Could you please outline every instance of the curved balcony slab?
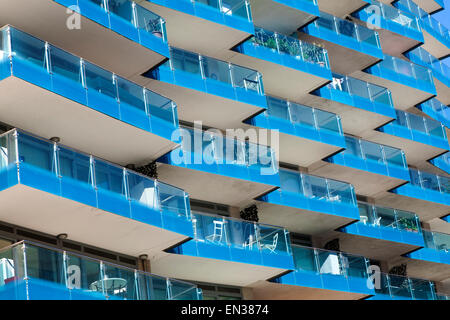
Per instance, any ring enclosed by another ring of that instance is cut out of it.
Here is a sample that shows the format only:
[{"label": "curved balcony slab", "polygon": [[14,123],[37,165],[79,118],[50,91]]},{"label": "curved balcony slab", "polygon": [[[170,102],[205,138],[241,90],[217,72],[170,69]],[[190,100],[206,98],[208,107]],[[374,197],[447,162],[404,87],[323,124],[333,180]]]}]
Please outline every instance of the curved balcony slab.
[{"label": "curved balcony slab", "polygon": [[299,28],[319,16],[321,15],[316,0],[250,0],[254,24],[258,26],[285,34],[291,34]]}]

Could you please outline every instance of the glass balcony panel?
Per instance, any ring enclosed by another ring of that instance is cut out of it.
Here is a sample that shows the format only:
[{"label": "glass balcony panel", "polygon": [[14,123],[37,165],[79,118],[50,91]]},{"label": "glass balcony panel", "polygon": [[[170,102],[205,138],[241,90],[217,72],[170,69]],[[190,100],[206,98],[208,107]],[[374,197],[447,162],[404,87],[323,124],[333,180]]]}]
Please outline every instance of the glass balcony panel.
[{"label": "glass balcony panel", "polygon": [[134,20],[134,18],[132,2],[128,0],[107,0],[109,12],[117,15],[134,25],[135,25]]},{"label": "glass balcony panel", "polygon": [[257,71],[249,69],[236,65],[232,65],[231,68],[233,82],[233,86],[242,88],[246,90],[256,91],[258,93],[262,94],[262,91],[260,81],[260,75]]},{"label": "glass balcony panel", "polygon": [[347,83],[349,88],[349,92],[354,95],[356,95],[370,100],[371,99],[368,87],[366,82],[358,80],[358,79],[347,77]]},{"label": "glass balcony panel", "polygon": [[368,278],[366,259],[362,257],[355,256],[347,254],[343,254],[341,258],[343,265],[344,269],[346,270],[347,276],[361,278]]},{"label": "glass balcony panel", "polygon": [[342,202],[353,205],[355,202],[355,195],[353,189],[350,184],[344,183],[339,181],[327,179],[328,187],[329,191],[329,195],[328,199],[329,201]]},{"label": "glass balcony panel", "polygon": [[278,47],[280,52],[293,56],[300,58],[302,52],[301,48],[301,44],[299,40],[295,38],[279,34],[277,34]]},{"label": "glass balcony panel", "polygon": [[437,137],[446,139],[447,138],[446,135],[445,130],[441,123],[432,119],[424,118],[422,119],[424,119],[428,134],[432,135]]},{"label": "glass balcony panel", "polygon": [[412,298],[411,294],[411,290],[408,278],[402,276],[392,275],[392,273],[389,277],[390,288],[391,294],[395,297],[401,297]]},{"label": "glass balcony panel", "polygon": [[416,186],[422,188],[421,181],[421,179],[419,171],[413,169],[409,169],[410,173],[410,176],[411,184]]},{"label": "glass balcony panel", "polygon": [[285,235],[285,229],[277,229],[270,226],[259,224],[256,227],[256,232],[259,245],[261,251],[265,253],[269,253],[288,254],[290,250],[290,244],[287,237]]},{"label": "glass balcony panel", "polygon": [[63,255],[59,252],[46,249],[46,248],[34,246],[29,246],[25,245],[25,252],[23,253],[26,257],[26,267],[27,277],[42,280],[66,286],[66,280],[64,272]]},{"label": "glass balcony panel", "polygon": [[381,145],[367,141],[363,140],[361,140],[361,145],[364,157],[366,159],[381,163],[385,162],[384,161],[383,156],[382,149]]},{"label": "glass balcony panel", "polygon": [[362,153],[361,147],[359,143],[359,140],[349,136],[346,136],[345,138],[346,144],[346,148],[344,152],[343,150],[343,154],[347,154],[352,155],[359,158],[363,158]]},{"label": "glass balcony panel", "polygon": [[423,67],[418,65],[414,65],[414,63],[412,66],[414,70],[415,78],[419,80],[430,82],[432,82],[433,81],[432,76],[429,70],[429,69]]},{"label": "glass balcony panel", "polygon": [[126,196],[126,190],[124,182],[124,174],[123,169],[103,161],[95,160],[95,177],[96,187],[98,188],[125,196]]},{"label": "glass balcony panel", "polygon": [[9,165],[17,162],[16,142],[16,140],[13,134],[14,133],[9,132],[2,135],[0,135],[0,171],[6,169]]},{"label": "glass balcony panel", "polygon": [[391,165],[394,165],[402,167],[406,169],[407,168],[405,156],[403,152],[399,149],[394,148],[387,146],[382,146],[382,147],[384,151],[386,162]]},{"label": "glass balcony panel", "polygon": [[302,177],[303,181],[304,195],[307,197],[319,200],[330,200],[329,197],[326,179],[314,176],[308,175],[303,175]]},{"label": "glass balcony panel", "polygon": [[80,58],[77,57],[65,51],[55,47],[51,46],[50,49],[50,61],[51,69],[52,73],[59,75],[72,80],[81,84],[82,82],[82,72]]},{"label": "glass balcony panel", "polygon": [[84,258],[74,254],[66,253],[67,283],[67,287],[70,289],[77,289],[82,290],[86,292],[97,292],[101,294],[105,294],[101,283],[101,279],[103,279],[103,273],[100,261]]},{"label": "glass balcony panel", "polygon": [[117,89],[113,74],[99,67],[88,62],[84,62],[85,67],[86,85],[90,90],[94,90],[103,95],[106,95],[115,99],[117,99]]},{"label": "glass balcony panel", "polygon": [[142,29],[148,32],[153,34],[155,36],[162,38],[164,37],[165,31],[163,25],[163,20],[157,15],[150,11],[145,9],[137,4],[135,8],[136,10],[136,24],[137,28]]},{"label": "glass balcony panel", "polygon": [[351,37],[356,39],[357,37],[355,24],[349,21],[342,19],[336,19],[336,23],[338,32],[339,33],[346,36]]},{"label": "glass balcony panel", "polygon": [[317,124],[320,129],[330,130],[331,131],[336,132],[342,134],[340,124],[339,117],[332,113],[326,112],[318,109],[314,109],[314,113],[317,120]]},{"label": "glass balcony panel", "polygon": [[446,193],[450,193],[450,179],[446,177],[442,176],[438,176],[441,192]]},{"label": "glass balcony panel", "polygon": [[44,42],[25,33],[13,28],[9,28],[10,34],[11,50],[14,57],[32,64],[38,67],[43,68],[47,68],[46,53],[46,46]]},{"label": "glass balcony panel", "polygon": [[316,249],[317,254],[318,268],[320,273],[322,274],[341,275],[345,275],[345,270],[340,256],[338,252],[327,251]]},{"label": "glass balcony panel", "polygon": [[259,242],[260,233],[257,224],[250,222],[246,222],[242,220],[228,218],[227,221],[229,224],[229,235],[228,240],[231,244],[233,246],[240,249],[257,250],[261,249],[257,245]]},{"label": "glass balcony panel", "polygon": [[303,191],[301,177],[301,175],[297,172],[284,170],[280,170],[279,172],[281,189],[284,191],[303,194]]},{"label": "glass balcony panel", "polygon": [[252,39],[253,42],[259,45],[261,45],[267,48],[272,49],[276,51],[278,50],[276,35],[274,32],[262,29],[263,28],[257,28],[256,26],[255,31],[255,35]]},{"label": "glass balcony panel", "polygon": [[197,293],[197,289],[194,285],[187,283],[179,281],[174,280],[170,280],[171,294],[171,300],[198,300]]},{"label": "glass balcony panel", "polygon": [[427,133],[427,132],[425,125],[424,118],[417,115],[408,113],[407,115],[408,119],[409,117],[410,129],[418,131],[425,133]]},{"label": "glass balcony panel", "polygon": [[359,34],[359,41],[364,42],[370,44],[374,46],[380,46],[376,32],[365,27],[355,24],[357,31],[358,36]]},{"label": "glass balcony panel", "polygon": [[416,300],[420,299],[421,300],[434,300],[435,298],[435,294],[432,286],[431,285],[430,281],[420,279],[416,279],[410,278],[410,283],[412,290],[413,295]]},{"label": "glass balcony panel", "polygon": [[190,209],[189,211],[188,206],[186,203],[186,197],[187,197],[186,193],[182,190],[169,185],[158,182],[157,185],[157,189],[161,208],[170,212],[176,213],[179,216],[184,216],[189,219],[189,215]]},{"label": "glass balcony panel", "polygon": [[206,5],[217,9],[221,9],[220,8],[219,0],[195,0],[193,1],[197,4],[201,4]]},{"label": "glass balcony panel", "polygon": [[222,217],[218,216],[213,216],[197,214],[194,214],[195,222],[196,240],[208,243],[212,243],[216,245],[229,245],[229,238],[231,237],[231,233],[228,221]]},{"label": "glass balcony panel", "polygon": [[416,215],[410,212],[400,210],[396,210],[397,218],[397,225],[399,229],[404,230],[411,232],[419,232],[420,230],[420,226]]},{"label": "glass balcony panel", "polygon": [[291,113],[291,118],[293,123],[305,125],[311,127],[316,127],[313,109],[305,106],[293,103],[290,103],[289,107],[290,115]]},{"label": "glass balcony panel", "polygon": [[296,270],[303,271],[315,272],[316,274],[319,270],[317,264],[315,252],[313,248],[303,247],[293,245],[292,248],[294,260],[294,262]]},{"label": "glass balcony panel", "polygon": [[86,155],[79,153],[67,148],[59,147],[58,150],[58,155],[59,171],[61,176],[72,179],[82,182],[92,184],[91,171],[91,166],[90,157]]},{"label": "glass balcony panel", "polygon": [[322,12],[321,13],[320,18],[317,19],[315,23],[319,28],[323,28],[336,32],[338,31],[336,26],[334,17],[332,15]]},{"label": "glass balcony panel", "polygon": [[124,79],[120,77],[117,77],[117,83],[118,97],[121,103],[124,102],[131,106],[136,108],[142,111],[142,112],[146,112],[144,93],[143,88],[134,83]]},{"label": "glass balcony panel", "polygon": [[360,217],[361,222],[365,224],[374,225],[376,221],[376,219],[373,211],[374,209],[374,207],[372,205],[365,203],[358,202],[358,206]]},{"label": "glass balcony panel", "polygon": [[158,194],[156,188],[155,181],[143,176],[127,170],[128,191],[130,199],[131,199],[140,203],[155,210],[159,211],[160,209]]},{"label": "glass balcony panel", "polygon": [[52,172],[56,174],[56,163],[55,158],[54,145],[39,139],[30,136],[24,135],[20,135],[18,140],[19,156],[19,161],[25,163],[29,165],[34,166],[46,171]]},{"label": "glass balcony panel", "polygon": [[321,66],[327,66],[327,62],[328,60],[326,51],[322,48],[313,44],[312,44],[305,42],[301,42],[303,57],[304,61],[320,65]]},{"label": "glass balcony panel", "polygon": [[441,233],[437,232],[432,232],[435,246],[437,250],[443,251],[445,252],[449,252],[450,248],[450,235],[448,234]]},{"label": "glass balcony panel", "polygon": [[177,49],[171,48],[171,62],[174,70],[181,70],[190,73],[201,75],[201,70],[199,58],[197,54]]},{"label": "glass balcony panel", "polygon": [[408,128],[410,127],[408,121],[408,113],[405,112],[400,110],[396,110],[396,114],[397,118],[394,122],[400,125]]},{"label": "glass balcony panel", "polygon": [[382,273],[380,273],[380,281],[379,286],[375,286],[375,290],[377,294],[381,294],[385,295],[390,296],[389,275]]},{"label": "glass balcony panel", "polygon": [[409,77],[415,78],[414,72],[414,68],[413,66],[410,62],[400,59],[396,58],[395,61],[396,68],[398,71],[400,73]]},{"label": "glass balcony panel", "polygon": [[230,67],[228,63],[218,60],[211,58],[206,57],[202,57],[202,59],[204,74],[206,78],[226,83],[232,84],[231,78]]},{"label": "glass balcony panel", "polygon": [[147,102],[148,113],[150,113],[150,116],[154,116],[164,120],[172,124],[178,125],[178,121],[176,107],[172,101],[167,98],[153,92],[149,90],[144,90],[145,98],[146,104]]},{"label": "glass balcony panel", "polygon": [[440,184],[437,176],[433,174],[426,172],[421,171],[420,173],[421,175],[421,184],[423,188],[433,190],[439,192],[440,192]]},{"label": "glass balcony panel", "polygon": [[290,121],[291,119],[289,113],[289,103],[285,100],[283,100],[268,96],[267,98],[267,102],[268,106],[267,111],[266,110],[267,115],[282,119],[288,120]]},{"label": "glass balcony panel", "polygon": [[381,226],[389,228],[397,228],[395,210],[393,209],[381,207],[374,207],[374,209],[376,213],[376,217],[377,217],[374,222],[374,225],[379,226]]},{"label": "glass balcony panel", "polygon": [[120,268],[120,267],[111,265],[107,263],[102,264],[104,267],[103,278],[99,280],[97,284],[110,299],[127,300],[139,300],[139,294],[135,276],[135,271],[132,269]]}]

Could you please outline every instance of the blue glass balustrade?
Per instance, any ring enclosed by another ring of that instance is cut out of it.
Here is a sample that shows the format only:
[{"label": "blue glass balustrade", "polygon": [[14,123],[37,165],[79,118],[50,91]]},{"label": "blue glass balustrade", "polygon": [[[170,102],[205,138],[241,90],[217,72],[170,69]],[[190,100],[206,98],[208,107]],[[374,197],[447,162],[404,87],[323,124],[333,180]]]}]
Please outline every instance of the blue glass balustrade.
[{"label": "blue glass balustrade", "polygon": [[410,168],[409,170],[410,174],[410,183],[404,185],[392,190],[392,192],[401,195],[446,205],[450,205],[450,179],[446,177]]},{"label": "blue glass balustrade", "polygon": [[430,160],[428,161],[432,164],[446,173],[450,174],[450,152],[448,152],[444,154]]},{"label": "blue glass balustrade", "polygon": [[2,271],[0,275],[0,300],[7,300],[198,300],[202,299],[201,290],[194,285],[186,282],[160,277],[152,274],[98,260],[70,252],[52,248],[26,241],[23,241],[0,250],[0,267]]},{"label": "blue glass balustrade", "polygon": [[293,264],[291,248],[289,237],[289,232],[284,228],[256,223],[227,217],[204,214],[193,213],[194,241],[188,241],[170,251],[173,253],[215,259],[252,264],[285,269],[293,269]]},{"label": "blue glass balustrade", "polygon": [[144,74],[150,78],[201,91],[211,94],[263,107],[266,108],[266,101],[261,74],[255,70],[233,64],[187,51],[175,48],[170,48],[170,60],[161,66]]},{"label": "blue glass balustrade", "polygon": [[[369,24],[379,23],[378,27],[418,41],[423,43],[424,40],[418,18],[411,14],[400,10],[399,9],[375,0],[372,0],[372,5],[366,7],[352,14],[355,17]],[[376,6],[376,9],[373,7]]]},{"label": "blue glass balustrade", "polygon": [[450,235],[448,234],[425,230],[423,232],[425,244],[424,247],[412,252],[408,253],[407,257],[415,259],[450,265]]},{"label": "blue glass balustrade", "polygon": [[351,77],[335,73],[333,73],[333,81],[329,84],[314,91],[311,93],[326,99],[331,100],[358,108],[368,111],[377,113],[388,117],[395,118],[395,111],[390,89],[386,88]]},{"label": "blue glass balustrade", "polygon": [[273,149],[267,146],[240,140],[218,134],[217,132],[207,131],[203,131],[198,129],[182,128],[180,134],[182,142],[180,147],[165,155],[158,159],[159,162],[168,164],[226,176],[234,178],[271,185],[279,186],[278,164]]},{"label": "blue glass balustrade", "polygon": [[158,15],[129,0],[52,0],[71,9],[76,8],[80,14],[126,37],[168,58],[169,51],[168,48],[167,36],[165,24],[165,20]]},{"label": "blue glass balustrade", "polygon": [[146,0],[149,2],[188,14],[217,23],[222,24],[253,34],[254,31],[253,26],[250,5],[248,0]]},{"label": "blue glass balustrade", "polygon": [[437,298],[434,285],[432,281],[421,279],[410,278],[397,275],[382,273],[378,273],[380,281],[374,283],[376,295],[370,298],[372,300],[437,300]]},{"label": "blue glass balustrade", "polygon": [[345,142],[340,117],[336,114],[273,97],[267,95],[267,107],[266,111],[255,116],[245,121],[245,123],[264,128],[278,130],[283,133],[293,135],[326,143],[341,147],[345,147]]},{"label": "blue glass balustrade", "polygon": [[444,126],[438,121],[396,109],[397,118],[391,122],[377,129],[379,131],[389,134],[412,140],[440,148],[449,150],[449,146]]},{"label": "blue glass balustrade", "polygon": [[352,185],[339,181],[306,174],[289,170],[279,169],[280,183],[280,188],[265,195],[257,199],[258,200],[283,206],[287,206],[306,210],[345,217],[353,219],[359,219],[359,215],[357,205],[355,192]]},{"label": "blue glass balustrade", "polygon": [[363,71],[372,75],[383,78],[432,94],[436,95],[436,89],[434,85],[433,76],[431,70],[422,66],[418,65],[396,57],[390,56],[385,54],[384,60],[364,70]]},{"label": "blue glass balustrade", "polygon": [[409,244],[419,246],[424,246],[422,231],[418,216],[411,212],[390,208],[377,206],[362,202],[358,202],[358,206],[360,215],[360,221],[342,228],[340,231],[351,234],[374,238],[384,240]]},{"label": "blue glass balustrade", "polygon": [[427,67],[431,69],[434,77],[449,87],[450,87],[450,67],[442,61],[433,56],[420,46],[404,54],[413,62],[420,65]]},{"label": "blue glass balustrade", "polygon": [[368,274],[367,269],[370,263],[366,258],[345,253],[294,245],[292,248],[294,258],[295,270],[292,272],[271,281],[288,285],[293,285],[331,290],[367,294],[369,295],[374,294],[374,290],[368,287]]},{"label": "blue glass balustrade", "polygon": [[393,147],[387,146],[356,138],[350,136],[346,136],[346,150],[323,160],[328,162],[374,173],[384,175],[403,180],[409,181],[409,176],[407,164],[404,152],[401,150]]},{"label": "blue glass balustrade", "polygon": [[109,212],[158,227],[187,235],[192,237],[192,225],[191,221],[188,195],[182,190],[150,178],[127,169],[49,141],[38,138],[14,129],[0,136],[0,142],[2,153],[0,172],[0,184],[2,190],[20,183],[24,185],[88,205]]},{"label": "blue glass balustrade", "polygon": [[248,55],[265,60],[291,68],[303,71],[325,78],[331,78],[330,73],[330,67],[328,53],[325,49],[316,45],[302,41],[296,38],[284,35],[257,27],[255,27],[255,36],[236,47],[235,50],[243,54]]},{"label": "blue glass balustrade", "polygon": [[429,116],[434,119],[440,122],[445,126],[450,129],[450,111],[449,106],[445,105],[435,98],[433,98],[416,106],[416,107]]},{"label": "blue glass balustrade", "polygon": [[307,25],[300,30],[308,34],[349,48],[355,50],[371,55],[382,60],[383,56],[379,37],[377,32],[368,28],[349,21],[334,16],[324,12],[320,12],[320,17],[310,24]]},{"label": "blue glass balustrade", "polygon": [[393,3],[393,5],[402,10],[407,11],[413,14],[417,17],[420,24],[423,29],[431,34],[448,47],[450,47],[450,31],[442,24],[432,16],[418,6],[417,4],[410,0],[399,0]]},{"label": "blue glass balustrade", "polygon": [[112,117],[171,140],[172,133],[178,126],[177,106],[170,100],[147,89],[114,74],[78,57],[12,27],[8,26],[1,30],[0,35],[2,55],[0,58],[0,80],[13,76],[19,78]]}]

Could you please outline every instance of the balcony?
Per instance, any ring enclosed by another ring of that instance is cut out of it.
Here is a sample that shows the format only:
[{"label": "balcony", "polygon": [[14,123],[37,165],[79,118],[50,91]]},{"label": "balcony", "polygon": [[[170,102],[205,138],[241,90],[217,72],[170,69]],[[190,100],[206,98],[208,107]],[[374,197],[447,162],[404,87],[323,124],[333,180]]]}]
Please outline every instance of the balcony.
[{"label": "balcony", "polygon": [[415,63],[431,69],[432,72],[437,93],[437,99],[445,103],[446,104],[450,104],[450,68],[447,64],[440,60],[436,58],[426,51],[421,47],[415,49],[406,53],[405,52],[405,56]]},{"label": "balcony", "polygon": [[[201,213],[193,213],[194,239],[183,243],[176,247],[166,250],[166,254],[152,264],[152,271],[162,275],[204,282],[245,287],[259,280],[272,278],[294,268],[288,230],[282,228],[226,217],[209,215]],[[204,270],[214,270],[214,272],[208,272]]]},{"label": "balcony", "polygon": [[243,120],[267,107],[266,99],[264,92],[261,74],[257,71],[233,64],[175,48],[171,48],[171,57],[168,62],[146,73],[147,79],[146,85],[154,91],[172,98],[175,102],[179,101],[179,117],[183,120],[193,122],[200,119],[210,126],[224,129],[238,127]]},{"label": "balcony", "polygon": [[339,252],[307,247],[297,246],[292,246],[294,258],[295,267],[294,271],[265,283],[259,282],[254,288],[255,299],[312,300],[320,299],[333,300],[345,300],[349,299],[356,300],[364,298],[375,294],[374,290],[369,288],[367,284],[369,280],[367,270],[369,262],[366,258]]},{"label": "balcony", "polygon": [[450,235],[448,234],[433,231],[423,230],[425,245],[424,247],[411,252],[405,255],[408,259],[408,273],[412,273],[416,276],[425,276],[431,280],[438,281],[443,281],[447,279],[449,275],[450,255]]},{"label": "balcony", "polygon": [[429,161],[431,164],[439,169],[440,169],[441,173],[446,174],[450,174],[450,151],[439,156],[429,160]]},{"label": "balcony", "polygon": [[410,183],[403,185],[392,190],[390,190],[390,194],[383,198],[380,203],[388,204],[404,210],[413,211],[417,212],[423,221],[427,221],[434,218],[438,218],[448,213],[448,207],[450,204],[450,179],[444,176],[439,175],[414,169],[410,169]]},{"label": "balcony", "polygon": [[[299,165],[303,167],[307,167],[323,158],[332,154],[345,147],[345,140],[341,125],[340,117],[334,114],[318,109],[309,107],[273,97],[268,96],[267,101],[268,107],[266,111],[255,116],[245,121],[246,124],[257,127],[272,130],[277,130],[280,132],[279,141],[279,151],[278,158],[282,162]],[[299,153],[298,150],[308,150],[308,153]]]},{"label": "balcony", "polygon": [[377,195],[400,185],[409,180],[409,176],[406,159],[403,151],[399,149],[355,138],[350,136],[346,136],[346,150],[336,154],[323,160],[322,166],[312,171],[312,173],[348,182],[354,185],[357,194],[373,197]]},{"label": "balcony", "polygon": [[429,69],[399,58],[386,55],[384,60],[373,66],[366,69],[361,72],[357,72],[355,76],[363,80],[382,86],[389,88],[391,90],[394,103],[397,109],[406,110],[435,96],[436,90],[433,79],[433,74]]},{"label": "balcony", "polygon": [[333,73],[333,82],[316,90],[311,93],[306,101],[307,105],[323,108],[328,111],[333,112],[339,115],[345,132],[354,135],[363,136],[366,131],[370,132],[375,128],[381,126],[396,117],[391,93],[389,89],[351,77]]},{"label": "balcony", "polygon": [[392,274],[380,273],[381,276],[379,289],[375,287],[376,295],[368,299],[372,300],[437,300],[437,298],[434,285],[432,281],[420,279],[410,278]]},{"label": "balcony", "polygon": [[402,10],[409,11],[418,17],[423,33],[424,41],[423,48],[439,59],[448,56],[450,48],[450,31],[432,16],[426,12],[420,7],[414,2],[410,0],[398,0],[394,5]]},{"label": "balcony", "polygon": [[432,14],[436,12],[440,11],[444,9],[444,0],[413,0],[415,1],[407,0],[399,0],[395,2],[394,1],[393,5],[404,11],[407,11],[415,15],[416,17],[421,18],[425,14]]},{"label": "balcony", "polygon": [[445,126],[450,129],[450,110],[448,106],[443,104],[438,100],[434,98],[415,106],[417,107],[417,108],[430,117],[440,122]]},{"label": "balcony", "polygon": [[[4,210],[0,217],[1,221],[50,234],[68,233],[72,240],[90,244],[108,250],[119,251],[132,256],[143,254],[152,254],[193,236],[192,223],[190,219],[189,199],[187,194],[182,190],[160,182],[92,156],[74,150],[47,140],[35,137],[15,129],[1,135],[0,142],[2,151],[0,177],[1,192],[0,197]],[[36,208],[47,208],[43,211],[36,212]]]},{"label": "balcony", "polygon": [[352,13],[352,16],[366,23],[368,27],[375,24],[380,38],[381,46],[386,54],[394,56],[397,56],[406,51],[419,45],[424,42],[424,37],[417,17],[413,15],[386,4],[373,0],[372,1],[372,5],[366,7],[359,11]]},{"label": "balcony", "polygon": [[0,265],[2,272],[0,276],[0,300],[7,300],[198,300],[202,299],[201,291],[194,285],[181,281],[163,278],[155,275],[94,259],[74,253],[44,246],[27,241],[22,241],[0,251]]},{"label": "balcony", "polygon": [[270,30],[273,30],[285,34],[291,34],[299,28],[319,16],[320,16],[319,8],[316,0],[250,0],[254,24]]},{"label": "balcony", "polygon": [[224,50],[229,49],[254,34],[254,29],[249,1],[245,0],[139,0],[140,5],[164,17],[167,23],[167,29],[171,45],[193,51],[199,52],[206,55],[214,55]]},{"label": "balcony", "polygon": [[334,1],[322,0],[317,0],[319,5],[320,10],[331,14],[339,17],[343,17],[353,12],[363,8],[367,6],[372,3],[372,0],[341,0],[338,2]]},{"label": "balcony", "polygon": [[402,148],[410,165],[420,166],[423,162],[440,155],[444,152],[450,149],[444,126],[438,121],[425,117],[399,110],[396,110],[397,118],[391,122],[376,129],[377,131],[367,137],[372,141],[385,144],[393,147]]},{"label": "balcony", "polygon": [[[340,248],[345,251],[352,250],[353,253],[363,255],[372,259],[383,260],[387,261],[411,251],[424,246],[423,234],[418,216],[411,212],[390,208],[377,206],[359,201],[358,205],[360,217],[360,221],[350,224],[338,230],[343,233],[339,235],[340,243]],[[354,243],[358,243],[357,247]]]},{"label": "balcony", "polygon": [[275,96],[282,97],[288,100],[302,103],[301,98],[306,96],[307,93],[331,81],[332,80],[327,51],[322,48],[309,43],[301,41],[296,38],[287,36],[274,32],[265,30],[257,27],[254,37],[234,48],[236,52],[231,61],[237,63],[256,69],[263,74],[265,91],[269,94]]},{"label": "balcony", "polygon": [[[3,98],[0,103],[1,121],[45,137],[57,136],[65,143],[71,146],[124,165],[131,163],[147,163],[175,147],[176,143],[171,140],[172,133],[178,126],[176,105],[170,100],[101,68],[85,60],[11,27],[8,26],[0,30],[0,38],[4,39],[0,53],[0,93]],[[146,145],[153,145],[152,151],[142,147]]]},{"label": "balcony", "polygon": [[352,185],[342,182],[302,173],[294,171],[284,170],[280,169],[279,173],[281,182],[281,188],[258,198],[258,214],[262,222],[272,224],[278,224],[282,221],[284,225],[288,225],[291,231],[306,234],[319,234],[327,231],[336,229],[359,219],[358,209],[356,202],[356,196]]},{"label": "balcony", "polygon": [[[44,38],[54,45],[80,56],[106,69],[128,78],[143,72],[167,59],[169,53],[164,19],[129,0],[54,0],[35,1],[23,0],[4,0],[0,5],[0,25],[10,24],[39,38]],[[78,26],[77,19],[67,13],[69,7],[78,6],[80,17],[80,23]]]},{"label": "balcony", "polygon": [[[319,42],[325,47],[329,54],[331,64],[333,71],[340,73],[351,74],[352,72],[361,70],[383,59],[383,54],[377,32],[358,24],[334,16],[321,11],[320,17],[313,22],[301,28],[299,35],[299,39],[313,43]],[[347,59],[351,55],[352,59]]]},{"label": "balcony", "polygon": [[280,182],[277,163],[274,152],[270,147],[236,139],[230,136],[224,136],[210,130],[204,131],[197,128],[193,129],[184,128],[179,131],[182,138],[181,147],[178,148],[158,159],[158,175],[161,180],[185,189],[195,199],[241,207],[246,205],[259,195],[273,190],[278,187]]}]

